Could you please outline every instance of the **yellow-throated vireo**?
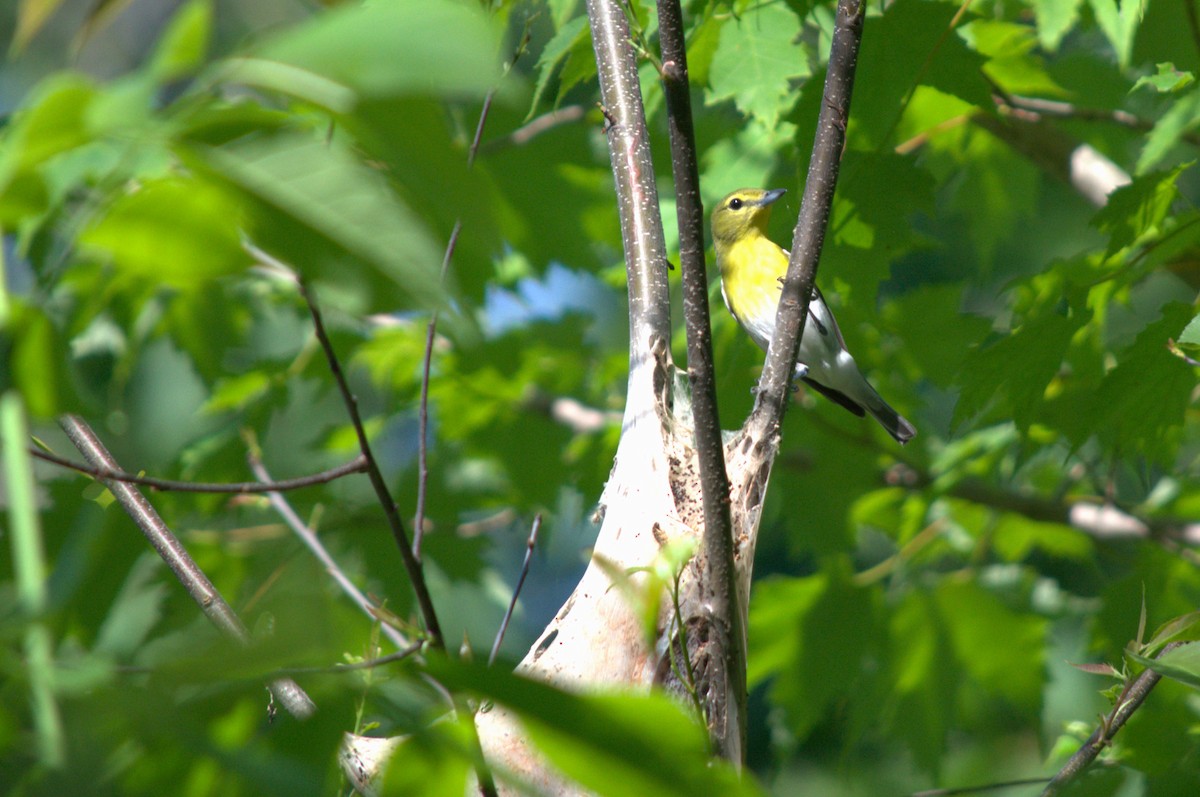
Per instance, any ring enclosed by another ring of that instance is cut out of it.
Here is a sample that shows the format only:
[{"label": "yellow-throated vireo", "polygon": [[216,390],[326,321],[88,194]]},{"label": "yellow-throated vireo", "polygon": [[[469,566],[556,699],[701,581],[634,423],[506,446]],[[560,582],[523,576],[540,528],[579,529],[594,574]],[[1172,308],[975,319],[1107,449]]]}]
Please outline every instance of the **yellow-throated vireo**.
[{"label": "yellow-throated vireo", "polygon": [[[723,296],[728,309],[757,345],[765,351],[773,335],[783,279],[788,267],[789,253],[771,241],[766,234],[771,204],[784,194],[785,190],[738,189],[723,198],[712,213],[712,231]],[[868,413],[902,445],[916,434],[916,429],[885,402],[864,377],[846,347],[836,321],[815,285],[800,346],[795,378],[801,379],[823,395],[858,416]]]}]

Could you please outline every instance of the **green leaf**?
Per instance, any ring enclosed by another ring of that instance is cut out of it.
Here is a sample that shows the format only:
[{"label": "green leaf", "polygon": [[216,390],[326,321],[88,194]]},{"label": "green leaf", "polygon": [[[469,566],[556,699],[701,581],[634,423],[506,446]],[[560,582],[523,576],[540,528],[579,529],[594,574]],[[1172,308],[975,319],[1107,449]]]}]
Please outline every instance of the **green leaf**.
[{"label": "green leaf", "polygon": [[1183,136],[1200,125],[1200,91],[1192,90],[1178,99],[1156,123],[1145,139],[1145,144],[1138,159],[1136,170],[1138,174],[1144,174],[1165,159]]},{"label": "green leaf", "polygon": [[1007,606],[995,595],[975,583],[946,581],[938,587],[936,599],[960,666],[988,692],[1000,695],[1030,716],[1035,716],[1041,704],[1044,677],[1044,662],[1047,621],[1033,614],[1015,611]]},{"label": "green leaf", "polygon": [[65,388],[71,384],[64,366],[68,359],[68,353],[59,332],[43,310],[18,301],[13,303],[7,323],[0,327],[0,393],[16,388],[31,416],[41,419],[51,418],[64,409]]},{"label": "green leaf", "polygon": [[1196,688],[1200,688],[1200,645],[1190,643],[1171,650],[1156,658],[1149,658],[1130,651],[1126,654],[1136,662],[1164,676]]},{"label": "green leaf", "polygon": [[471,5],[442,0],[399,0],[390,3],[350,4],[316,15],[313,19],[282,33],[254,49],[254,57],[227,62],[221,73],[227,79],[285,92],[339,111],[349,110],[343,100],[416,94],[425,94],[456,98],[479,97],[498,84],[501,76],[499,57],[500,37],[484,13]]},{"label": "green leaf", "polygon": [[108,654],[118,659],[132,655],[144,642],[147,636],[162,617],[164,603],[167,593],[166,585],[161,581],[162,563],[156,554],[148,552],[141,557],[127,576],[102,625],[99,630],[95,644],[95,651]]},{"label": "green leaf", "polygon": [[[388,279],[420,306],[438,306],[445,298],[438,274],[441,252],[414,214],[396,197],[383,178],[365,166],[342,146],[292,134],[269,138],[256,138],[219,148],[195,148],[199,160],[248,195],[283,213],[290,222],[327,240]],[[316,263],[298,260],[290,264],[306,273],[317,271],[335,285],[354,275],[323,260]],[[386,306],[387,297],[376,297]]]},{"label": "green leaf", "polygon": [[1135,36],[1148,4],[1148,0],[1089,0],[1099,26],[1116,53],[1118,61],[1123,67],[1129,65]]},{"label": "green leaf", "polygon": [[951,697],[959,687],[962,675],[960,663],[954,655],[935,604],[930,595],[919,591],[906,594],[889,617],[890,678],[893,685],[891,730],[907,744],[920,768],[936,775],[943,764],[946,738],[955,717],[955,702]]},{"label": "green leaf", "polygon": [[1160,319],[1144,328],[1134,342],[1118,356],[1118,365],[1108,374],[1095,392],[1090,410],[1097,436],[1108,445],[1126,455],[1137,452],[1159,462],[1169,462],[1178,448],[1180,434],[1196,383],[1195,370],[1168,351],[1167,340],[1192,317],[1192,306],[1182,303],[1165,305]]},{"label": "green leaf", "polygon": [[1001,417],[1012,418],[1020,429],[1026,429],[1032,424],[1043,401],[1046,388],[1062,366],[1066,350],[1075,332],[1089,320],[1089,314],[1081,312],[1066,314],[1051,312],[1031,319],[998,340],[978,347],[969,353],[964,364],[960,381],[962,390],[954,412],[953,424],[958,425],[990,406]]},{"label": "green leaf", "polygon": [[[573,52],[585,45],[590,53],[591,43],[587,16],[580,16],[561,26],[543,49],[535,68],[538,74],[527,120],[538,110],[542,96],[559,65]],[[559,97],[571,87],[564,81],[560,81]]]},{"label": "green leaf", "polygon": [[482,665],[442,659],[430,660],[429,671],[451,690],[469,692],[514,710],[540,752],[565,774],[593,792],[612,797],[646,795],[693,797],[698,794],[758,795],[759,791],[749,779],[739,779],[730,766],[710,759],[705,731],[676,703],[662,694],[634,695],[618,693],[579,695]]},{"label": "green leaf", "polygon": [[166,82],[194,73],[205,59],[213,21],[213,13],[210,0],[191,0],[177,10],[158,43],[150,63],[150,72],[158,82]]},{"label": "green leaf", "polygon": [[244,268],[250,260],[241,247],[241,211],[235,194],[221,187],[198,179],[168,178],[151,182],[120,198],[95,223],[81,234],[80,243],[91,250],[106,254],[126,278],[133,280],[153,279],[167,285],[185,288]]},{"label": "green leaf", "polygon": [[1200,345],[1200,316],[1192,318],[1184,329],[1179,338],[1179,342],[1194,345]]},{"label": "green leaf", "polygon": [[710,92],[706,101],[709,105],[731,98],[742,113],[755,118],[768,127],[773,127],[791,104],[784,101],[791,92],[789,85],[791,81],[811,75],[804,48],[794,43],[800,31],[800,24],[795,14],[781,4],[764,4],[748,10],[738,17],[726,21],[721,31],[720,42],[713,56],[709,77]]},{"label": "green leaf", "polygon": [[1044,49],[1050,52],[1057,50],[1064,37],[1078,21],[1080,7],[1084,0],[1037,0],[1033,3],[1036,19],[1039,42]]},{"label": "green leaf", "polygon": [[[878,293],[879,284],[888,277],[892,262],[916,245],[917,235],[912,223],[913,216],[922,213],[932,213],[934,209],[934,181],[930,174],[917,166],[914,159],[889,153],[881,154],[852,151],[845,154],[833,211],[822,255],[820,284],[829,293],[834,278],[845,284],[839,299],[847,306],[865,308],[870,307]],[[854,323],[853,313],[838,313],[844,331]],[[870,312],[872,323],[877,319],[873,307]],[[889,190],[879,191],[880,185],[887,185]]]},{"label": "green leaf", "polygon": [[993,527],[991,532],[992,548],[1006,561],[1019,562],[1036,553],[1042,553],[1050,556],[1087,562],[1095,550],[1091,540],[1084,532],[1061,524],[1036,521],[1014,513],[1004,513]]},{"label": "green leaf", "polygon": [[1067,92],[1062,89],[1048,73],[1043,62],[1036,54],[1038,41],[1033,31],[1026,25],[992,19],[978,19],[965,26],[963,33],[974,44],[977,51],[989,58],[983,68],[988,77],[1007,92],[1043,96],[1067,96]]},{"label": "green leaf", "polygon": [[1150,233],[1158,231],[1178,193],[1176,185],[1177,178],[1195,162],[1190,162],[1170,170],[1144,174],[1136,178],[1128,185],[1118,188],[1109,195],[1107,204],[1093,217],[1092,224],[1110,237],[1105,257],[1109,257]]},{"label": "green leaf", "polygon": [[955,381],[972,348],[985,338],[991,325],[988,319],[963,310],[964,301],[962,289],[952,285],[925,285],[888,303],[883,310],[883,319],[887,328],[895,331],[902,342],[905,355],[915,361],[926,378],[943,387],[948,387]]},{"label": "green leaf", "polygon": [[1172,62],[1157,63],[1157,72],[1153,75],[1145,75],[1139,78],[1131,89],[1130,94],[1145,85],[1160,93],[1166,93],[1177,92],[1190,85],[1196,80],[1193,72],[1178,70]]},{"label": "green leaf", "polygon": [[1192,642],[1200,640],[1200,610],[1173,619],[1164,624],[1157,629],[1142,651],[1143,655],[1152,656],[1163,647],[1173,642],[1180,641]]},{"label": "green leaf", "polygon": [[[849,134],[854,148],[873,149],[897,143],[892,139],[914,91],[922,86],[935,88],[942,94],[959,99],[972,108],[991,108],[990,89],[981,74],[985,59],[969,48],[963,38],[950,28],[958,8],[950,4],[892,3],[880,19],[873,18],[866,24],[871,31],[864,37],[855,86]],[[853,139],[853,135],[864,135],[864,140]],[[820,95],[820,86],[813,86],[815,93]]]},{"label": "green leaf", "polygon": [[19,171],[30,169],[58,154],[87,142],[90,136],[87,118],[89,107],[97,92],[92,83],[82,76],[67,73],[54,75],[38,86],[4,131],[4,146],[0,148],[0,188],[5,188]]},{"label": "green leaf", "polygon": [[467,785],[473,766],[471,718],[463,713],[455,720],[433,723],[422,727],[407,736],[387,760],[386,772],[380,785],[379,794],[384,797],[424,794],[459,795],[468,793]]},{"label": "green leaf", "polygon": [[750,613],[750,647],[747,682],[753,685],[772,678],[769,693],[784,711],[789,730],[802,740],[821,722],[832,705],[864,694],[864,684],[870,680],[866,663],[875,653],[875,618],[877,611],[871,590],[854,585],[839,564],[818,576],[796,579],[770,579],[757,585]]}]

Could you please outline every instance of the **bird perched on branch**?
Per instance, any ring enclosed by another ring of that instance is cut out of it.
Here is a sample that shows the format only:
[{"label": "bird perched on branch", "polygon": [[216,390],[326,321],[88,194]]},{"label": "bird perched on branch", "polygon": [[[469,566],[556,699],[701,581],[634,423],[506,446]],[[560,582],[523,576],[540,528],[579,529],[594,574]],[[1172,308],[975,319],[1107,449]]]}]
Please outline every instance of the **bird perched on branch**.
[{"label": "bird perched on branch", "polygon": [[[789,263],[789,254],[766,236],[771,204],[784,194],[785,190],[740,189],[723,198],[712,213],[712,231],[725,304],[738,322],[760,348],[766,351],[774,331],[782,284]],[[915,428],[886,403],[864,377],[846,347],[836,321],[815,285],[800,346],[795,376],[831,400],[858,416],[868,413],[902,445],[916,434]]]}]

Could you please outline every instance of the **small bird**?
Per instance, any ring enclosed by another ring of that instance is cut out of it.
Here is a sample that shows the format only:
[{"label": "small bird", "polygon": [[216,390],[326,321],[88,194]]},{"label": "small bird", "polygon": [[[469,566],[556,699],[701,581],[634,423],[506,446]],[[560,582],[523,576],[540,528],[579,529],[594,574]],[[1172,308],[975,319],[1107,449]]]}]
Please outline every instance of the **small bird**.
[{"label": "small bird", "polygon": [[[766,236],[771,204],[783,196],[785,190],[738,189],[723,198],[712,213],[712,230],[724,301],[732,315],[760,348],[767,350],[775,328],[776,313],[790,255]],[[836,321],[815,285],[800,346],[795,378],[802,379],[820,393],[860,417],[868,413],[902,445],[916,434],[916,428],[887,404],[863,376],[846,347]]]}]

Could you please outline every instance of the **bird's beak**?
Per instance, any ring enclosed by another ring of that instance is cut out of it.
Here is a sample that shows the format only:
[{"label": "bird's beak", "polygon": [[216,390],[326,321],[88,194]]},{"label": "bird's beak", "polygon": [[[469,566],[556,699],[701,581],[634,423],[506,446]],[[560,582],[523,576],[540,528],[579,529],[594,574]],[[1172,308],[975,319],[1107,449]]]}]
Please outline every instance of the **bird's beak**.
[{"label": "bird's beak", "polygon": [[759,201],[758,203],[760,207],[764,207],[774,202],[780,198],[785,194],[787,189],[774,189],[766,192]]}]

